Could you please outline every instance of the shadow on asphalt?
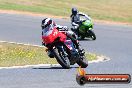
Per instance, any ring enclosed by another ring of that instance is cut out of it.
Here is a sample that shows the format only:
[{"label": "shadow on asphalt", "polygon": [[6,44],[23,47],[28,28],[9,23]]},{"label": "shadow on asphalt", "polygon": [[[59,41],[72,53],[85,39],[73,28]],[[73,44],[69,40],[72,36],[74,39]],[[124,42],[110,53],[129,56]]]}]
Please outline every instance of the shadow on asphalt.
[{"label": "shadow on asphalt", "polygon": [[78,41],[94,41],[94,40],[87,38],[83,39],[79,39]]},{"label": "shadow on asphalt", "polygon": [[[37,67],[35,68],[31,68],[34,69],[65,69],[61,67]],[[70,67],[70,69],[75,68],[79,68],[77,67]]]}]

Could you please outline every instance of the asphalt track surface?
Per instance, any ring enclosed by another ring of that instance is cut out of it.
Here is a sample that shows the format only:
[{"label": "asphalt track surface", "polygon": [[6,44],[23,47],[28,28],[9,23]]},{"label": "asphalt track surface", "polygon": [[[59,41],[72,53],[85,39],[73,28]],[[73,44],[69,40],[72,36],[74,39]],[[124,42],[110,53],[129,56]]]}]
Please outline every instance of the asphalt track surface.
[{"label": "asphalt track surface", "polygon": [[[88,39],[84,41],[80,41],[81,44],[83,48],[87,51],[107,56],[111,58],[111,60],[107,62],[95,63],[90,64],[88,65],[90,66],[85,69],[88,73],[92,73],[105,74],[103,73],[110,74],[108,73],[120,74],[118,73],[128,74],[132,75],[132,26],[120,25],[103,24],[99,24],[95,23],[94,28],[94,30],[97,36],[97,40],[95,41],[88,40]],[[60,67],[55,66],[57,67],[41,67],[33,68],[31,67],[27,68],[7,69],[1,69],[0,72],[0,88],[132,88],[132,84],[87,84],[83,86],[78,85],[75,78],[76,76],[77,70],[76,66],[72,66],[72,68],[70,69],[63,69]],[[41,21],[44,17],[37,17],[21,15],[5,14],[0,14],[0,40],[14,42],[30,44],[41,45],[41,29],[40,25]],[[70,22],[69,20],[61,19],[54,19],[58,24],[70,26]]]}]

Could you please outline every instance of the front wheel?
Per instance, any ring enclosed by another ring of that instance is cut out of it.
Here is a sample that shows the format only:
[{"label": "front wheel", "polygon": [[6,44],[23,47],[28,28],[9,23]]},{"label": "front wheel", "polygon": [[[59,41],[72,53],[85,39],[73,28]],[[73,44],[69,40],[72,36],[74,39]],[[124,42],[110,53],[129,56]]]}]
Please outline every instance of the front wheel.
[{"label": "front wheel", "polygon": [[56,49],[54,49],[54,55],[58,63],[65,69],[69,69],[70,67],[70,62],[68,58],[68,57],[63,55],[62,52],[61,52]]},{"label": "front wheel", "polygon": [[77,64],[83,68],[86,68],[88,65],[88,61],[87,61],[85,56],[82,56],[77,63]]},{"label": "front wheel", "polygon": [[95,33],[91,30],[88,31],[90,36],[92,39],[92,40],[96,40],[96,36]]}]

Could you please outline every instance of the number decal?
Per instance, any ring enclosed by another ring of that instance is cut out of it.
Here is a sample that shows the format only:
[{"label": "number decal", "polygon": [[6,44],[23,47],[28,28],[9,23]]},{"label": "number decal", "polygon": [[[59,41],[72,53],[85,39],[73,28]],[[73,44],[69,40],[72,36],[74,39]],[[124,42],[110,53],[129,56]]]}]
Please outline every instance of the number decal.
[{"label": "number decal", "polygon": [[56,32],[55,31],[53,35],[55,36],[59,33]]}]

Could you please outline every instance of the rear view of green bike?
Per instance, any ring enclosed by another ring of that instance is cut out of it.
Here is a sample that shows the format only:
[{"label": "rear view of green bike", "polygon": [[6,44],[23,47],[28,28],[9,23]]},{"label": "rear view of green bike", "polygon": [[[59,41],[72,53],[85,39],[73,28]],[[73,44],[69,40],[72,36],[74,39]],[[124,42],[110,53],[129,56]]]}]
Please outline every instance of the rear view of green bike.
[{"label": "rear view of green bike", "polygon": [[93,24],[92,20],[87,19],[83,19],[80,23],[79,28],[79,32],[78,30],[79,34],[78,32],[80,39],[84,39],[85,37],[90,38],[93,40],[96,40],[96,36],[94,32],[93,31]]}]

